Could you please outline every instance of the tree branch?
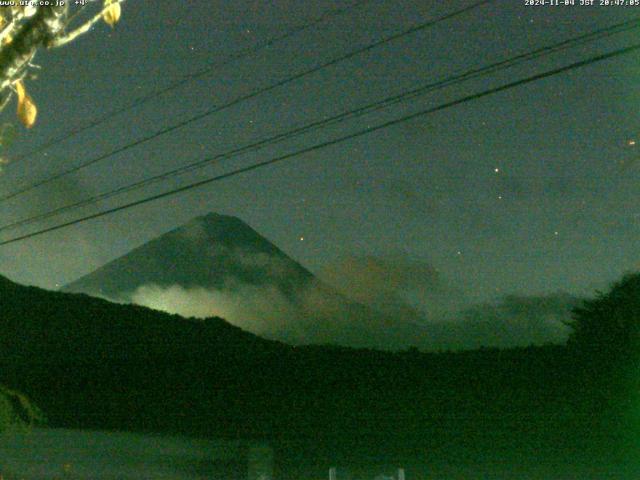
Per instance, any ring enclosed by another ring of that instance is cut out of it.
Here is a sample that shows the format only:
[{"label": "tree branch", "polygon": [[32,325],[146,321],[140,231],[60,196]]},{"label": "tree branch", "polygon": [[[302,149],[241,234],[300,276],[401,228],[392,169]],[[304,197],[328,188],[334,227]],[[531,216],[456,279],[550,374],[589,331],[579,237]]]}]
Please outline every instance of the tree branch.
[{"label": "tree branch", "polygon": [[5,89],[14,82],[17,77],[33,58],[39,47],[46,46],[63,31],[64,25],[63,20],[67,10],[66,6],[46,6],[40,7],[35,15],[30,19],[22,24],[11,42],[3,47],[0,52],[0,91]]},{"label": "tree branch", "polygon": [[79,36],[87,32],[92,28],[94,24],[101,20],[105,12],[114,5],[123,3],[125,0],[117,0],[117,1],[104,8],[92,18],[86,22],[81,26],[77,28],[71,32],[63,36],[59,36],[55,38],[49,43],[48,47],[59,47],[64,45],[74,40]]}]

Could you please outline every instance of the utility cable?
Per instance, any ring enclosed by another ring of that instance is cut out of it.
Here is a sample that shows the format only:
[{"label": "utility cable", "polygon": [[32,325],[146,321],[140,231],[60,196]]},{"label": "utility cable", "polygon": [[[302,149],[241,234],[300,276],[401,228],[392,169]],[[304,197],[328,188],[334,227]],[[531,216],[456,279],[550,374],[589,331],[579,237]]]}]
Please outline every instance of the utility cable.
[{"label": "utility cable", "polygon": [[640,50],[640,44],[636,44],[596,56],[518,80],[433,107],[407,115],[327,141],[286,154],[279,156],[222,174],[192,183],[115,207],[108,209],[9,239],[0,242],[0,246],[11,244],[74,225],[105,216],[137,206],[175,195],[225,179],[255,170],[306,154],[310,153],[356,138],[384,129],[410,121],[420,117],[440,111],[487,96],[592,64]]},{"label": "utility cable", "polygon": [[392,96],[356,109],[344,112],[326,119],[320,120],[231,150],[166,172],[125,185],[101,194],[47,211],[43,213],[0,226],[0,232],[29,224],[56,216],[68,211],[130,192],[172,177],[199,169],[218,161],[233,158],[319,129],[383,109],[395,104],[409,100],[433,91],[509,68],[522,63],[603,38],[603,37],[640,27],[640,16],[634,20],[620,23],[569,39],[478,68]]},{"label": "utility cable", "polygon": [[437,18],[420,24],[398,33],[389,36],[322,63],[267,86],[255,90],[221,105],[208,110],[146,136],[68,169],[50,176],[0,197],[0,202],[9,200],[43,185],[50,183],[63,177],[81,170],[113,156],[186,126],[190,124],[258,96],[288,84],[319,71],[393,41],[422,30],[486,4],[494,0],[482,0],[471,5]]}]

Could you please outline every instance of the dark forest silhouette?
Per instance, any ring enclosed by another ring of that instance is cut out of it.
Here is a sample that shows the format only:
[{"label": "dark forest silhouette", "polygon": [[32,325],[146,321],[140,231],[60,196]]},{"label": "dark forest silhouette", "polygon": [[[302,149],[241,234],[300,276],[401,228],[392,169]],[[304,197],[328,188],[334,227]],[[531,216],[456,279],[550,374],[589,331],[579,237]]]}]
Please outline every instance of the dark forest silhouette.
[{"label": "dark forest silhouette", "polygon": [[[211,437],[264,438],[273,443],[283,463],[305,458],[318,462],[386,460],[407,465],[423,451],[430,457],[472,462],[494,455],[501,459],[527,457],[562,466],[569,458],[586,465],[614,468],[622,478],[635,467],[639,426],[640,358],[640,274],[631,274],[574,311],[573,332],[567,345],[431,353],[410,349],[396,353],[331,346],[294,347],[254,336],[215,317],[204,321],[187,319],[132,305],[119,305],[81,294],[68,294],[21,286],[0,277],[0,364],[0,384],[23,393],[42,409],[50,426],[172,433]],[[23,409],[19,416],[26,420],[34,415]],[[6,412],[13,403],[0,402]],[[288,463],[287,472],[295,474]]]}]

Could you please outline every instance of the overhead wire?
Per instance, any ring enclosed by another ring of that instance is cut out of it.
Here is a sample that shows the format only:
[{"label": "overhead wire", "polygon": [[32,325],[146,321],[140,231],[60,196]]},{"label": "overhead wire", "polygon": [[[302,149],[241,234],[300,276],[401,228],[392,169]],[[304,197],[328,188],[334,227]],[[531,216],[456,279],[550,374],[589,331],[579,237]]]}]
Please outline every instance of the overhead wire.
[{"label": "overhead wire", "polygon": [[345,7],[332,9],[305,23],[292,28],[281,34],[270,37],[250,47],[241,50],[228,56],[223,60],[214,62],[200,69],[182,76],[182,77],[166,86],[139,97],[121,107],[112,110],[92,120],[61,135],[48,140],[31,150],[21,154],[12,159],[13,164],[31,157],[67,140],[85,131],[95,127],[123,113],[145,104],[172,91],[182,87],[192,81],[206,76],[221,68],[248,57],[326,21],[349,12],[372,1],[370,0],[358,0]]},{"label": "overhead wire", "polygon": [[428,21],[419,24],[397,33],[390,35],[327,61],[323,62],[303,71],[234,99],[177,123],[159,130],[152,134],[146,136],[62,171],[1,196],[0,203],[9,200],[44,185],[81,170],[113,156],[177,130],[204,118],[227,109],[238,104],[288,84],[346,60],[350,59],[383,45],[420,31],[489,3],[495,0],[481,0],[470,5]]},{"label": "overhead wire", "polygon": [[534,82],[592,64],[640,50],[640,42],[633,45],[595,56],[514,81],[454,100],[369,127],[289,153],[205,179],[121,205],[35,231],[9,239],[0,242],[0,246],[11,244],[94,219],[106,216],[144,204],[192,190],[219,181],[310,153],[384,129],[410,121],[414,119],[504,91]]},{"label": "overhead wire", "polygon": [[396,104],[443,88],[509,68],[519,64],[604,38],[612,35],[640,27],[640,16],[634,19],[616,24],[574,37],[477,68],[471,69],[459,74],[409,90],[337,115],[310,123],[240,147],[218,154],[213,157],[188,164],[117,188],[106,192],[29,217],[0,226],[0,232],[30,224],[56,216],[68,211],[121,195],[139,189],[157,182],[207,166],[218,160],[229,159],[277,143],[288,140],[309,132],[383,109]]}]

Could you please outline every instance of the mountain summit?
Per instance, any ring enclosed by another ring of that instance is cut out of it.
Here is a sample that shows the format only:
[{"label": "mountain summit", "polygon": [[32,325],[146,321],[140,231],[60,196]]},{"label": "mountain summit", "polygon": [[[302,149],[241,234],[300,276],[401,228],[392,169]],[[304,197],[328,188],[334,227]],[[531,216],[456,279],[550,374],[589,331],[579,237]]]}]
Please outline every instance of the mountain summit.
[{"label": "mountain summit", "polygon": [[211,213],[194,219],[182,226],[158,237],[65,286],[62,291],[86,293],[118,300],[127,300],[141,286],[151,284],[163,287],[178,285],[184,288],[196,287],[210,289],[232,288],[236,285],[273,286],[289,297],[315,279],[311,273],[242,221],[235,217]]},{"label": "mountain summit", "polygon": [[[346,346],[402,349],[412,346],[429,349],[452,348],[476,348],[480,346],[503,346],[564,342],[569,332],[566,323],[578,299],[556,294],[543,297],[508,297],[488,305],[456,306],[456,294],[430,265],[396,259],[365,258],[342,262],[334,272],[322,277],[331,283],[324,283],[239,218],[212,213],[194,219],[180,227],[156,238],[66,286],[62,290],[102,297],[121,303],[132,303],[187,317],[220,317],[245,330],[267,338],[293,344],[337,344]],[[449,317],[456,307],[456,318]]]},{"label": "mountain summit", "polygon": [[123,303],[133,303],[189,317],[221,317],[233,324],[258,335],[294,344],[327,343],[364,347],[401,348],[427,337],[425,328],[399,318],[392,318],[348,298],[323,282],[238,218],[212,213],[194,219],[180,227],[156,238],[64,287],[63,291],[90,294]]}]

